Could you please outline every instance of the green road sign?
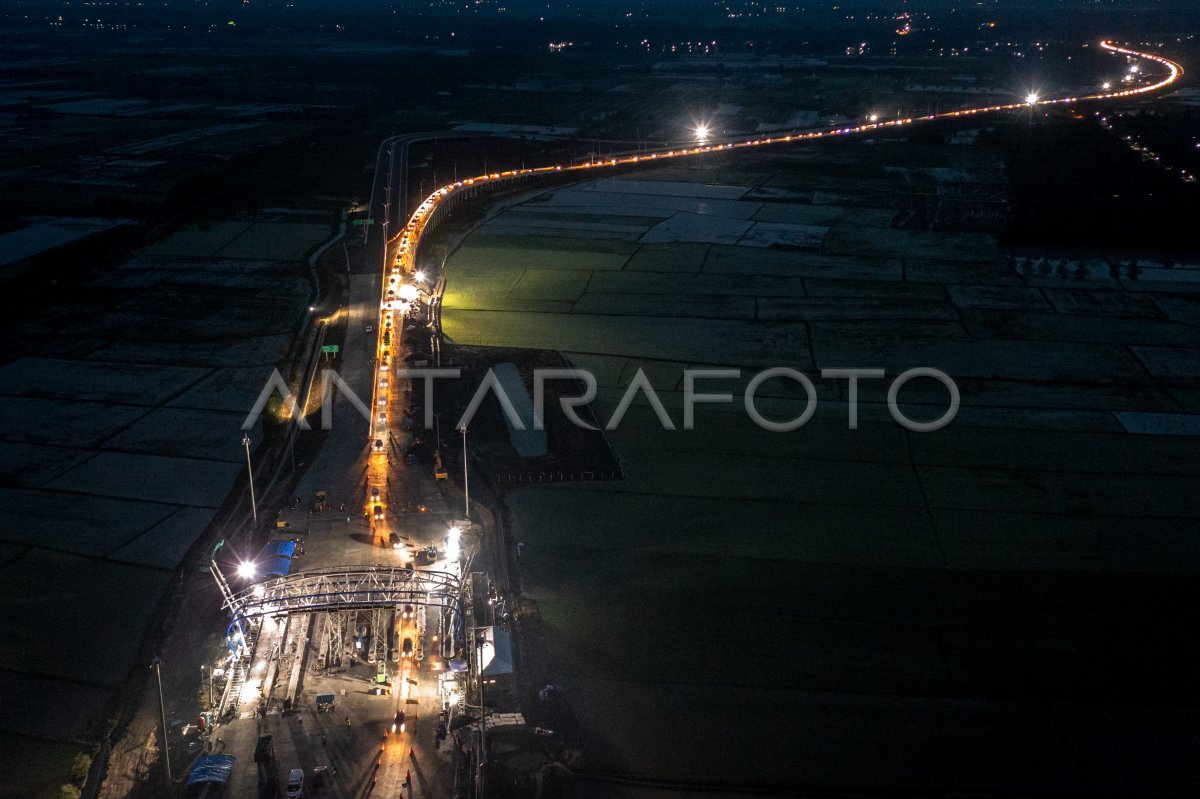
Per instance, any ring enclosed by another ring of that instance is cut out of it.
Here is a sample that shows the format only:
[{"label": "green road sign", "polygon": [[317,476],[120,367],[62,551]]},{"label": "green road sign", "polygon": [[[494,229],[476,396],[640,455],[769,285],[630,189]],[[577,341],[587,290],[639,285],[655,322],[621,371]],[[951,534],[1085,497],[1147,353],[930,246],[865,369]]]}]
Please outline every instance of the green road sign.
[{"label": "green road sign", "polygon": [[332,345],[323,345],[321,348],[322,353],[338,353],[340,349],[339,345],[334,344]]},{"label": "green road sign", "polygon": [[368,218],[369,219],[356,219],[352,221],[354,226],[374,225],[376,220]]}]

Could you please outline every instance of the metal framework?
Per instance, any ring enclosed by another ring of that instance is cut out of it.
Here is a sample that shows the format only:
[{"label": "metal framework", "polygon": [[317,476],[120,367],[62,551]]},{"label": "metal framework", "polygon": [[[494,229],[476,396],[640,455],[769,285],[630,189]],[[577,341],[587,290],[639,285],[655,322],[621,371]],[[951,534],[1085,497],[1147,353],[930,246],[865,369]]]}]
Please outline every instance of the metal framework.
[{"label": "metal framework", "polygon": [[391,638],[390,609],[375,607],[370,610],[370,631],[367,661],[373,663],[386,660],[389,643]]},{"label": "metal framework", "polygon": [[404,604],[425,605],[446,608],[458,608],[460,601],[460,587],[457,578],[446,572],[382,566],[358,566],[305,571],[257,584],[228,598],[224,606],[243,619],[284,612],[335,611],[393,607]]},{"label": "metal framework", "polygon": [[324,613],[325,622],[324,629],[325,641],[324,646],[325,662],[327,666],[333,666],[340,665],[342,655],[345,649],[346,643],[345,635],[347,622],[346,615],[335,609]]}]

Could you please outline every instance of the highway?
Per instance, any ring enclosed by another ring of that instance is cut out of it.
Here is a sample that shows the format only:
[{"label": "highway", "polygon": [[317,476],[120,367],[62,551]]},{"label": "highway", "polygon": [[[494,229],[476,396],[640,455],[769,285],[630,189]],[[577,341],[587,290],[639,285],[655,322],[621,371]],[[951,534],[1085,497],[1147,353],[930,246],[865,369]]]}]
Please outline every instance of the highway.
[{"label": "highway", "polygon": [[[395,526],[387,504],[396,502],[397,485],[407,485],[403,474],[395,473],[403,452],[395,446],[396,435],[405,435],[399,421],[414,414],[411,387],[394,377],[396,364],[404,365],[400,341],[406,318],[425,280],[444,276],[421,276],[415,261],[421,238],[440,206],[457,193],[472,188],[551,173],[578,172],[581,179],[597,171],[653,161],[701,156],[707,153],[745,150],[808,141],[874,133],[942,119],[952,119],[1089,102],[1126,99],[1159,91],[1179,81],[1184,69],[1174,61],[1154,54],[1139,52],[1104,41],[1099,45],[1111,54],[1164,72],[1161,78],[1151,81],[1131,70],[1124,89],[1048,99],[1030,95],[1021,102],[1004,103],[913,117],[869,121],[858,125],[764,137],[736,142],[710,143],[679,149],[644,151],[578,165],[556,165],[483,174],[446,184],[425,197],[396,235],[385,238],[378,321],[370,439],[372,451],[363,503],[370,510],[382,508],[371,532],[385,545],[389,533],[409,534],[404,528]],[[390,740],[381,755],[381,768],[390,775],[393,786],[401,769],[408,775],[404,738]],[[396,552],[402,563],[412,556],[407,537]],[[406,666],[402,663],[401,691],[409,690]],[[388,203],[380,209],[389,228],[392,208]],[[394,157],[389,154],[389,185],[394,175]],[[385,146],[395,147],[395,139],[380,146],[380,160]],[[453,564],[444,563],[437,566],[453,571]],[[407,141],[401,151],[406,158]],[[383,190],[390,198],[393,189]],[[422,789],[414,795],[427,795]]]},{"label": "highway", "polygon": [[[868,121],[858,125],[792,133],[733,142],[704,144],[680,149],[652,150],[576,165],[556,165],[489,173],[463,179],[439,188],[425,198],[402,229],[388,240],[389,245],[395,245],[395,258],[390,270],[392,277],[415,272],[415,257],[420,238],[431,216],[440,204],[456,191],[524,176],[556,172],[587,172],[651,161],[666,160],[697,156],[708,153],[743,150],[768,146],[884,131],[937,120],[963,118],[1014,110],[1058,106],[1095,101],[1124,99],[1159,91],[1177,82],[1185,72],[1181,65],[1165,57],[1122,47],[1106,40],[1099,43],[1101,48],[1114,54],[1166,69],[1164,76],[1155,81],[1116,90],[1103,90],[1092,94],[1046,99],[1031,95],[1018,102],[968,108],[920,116]],[[381,313],[388,312],[389,304],[385,297]],[[389,269],[385,255],[385,284]]]},{"label": "highway", "polygon": [[[402,567],[418,567],[459,579],[461,567],[455,552],[447,558],[446,533],[456,518],[440,492],[428,464],[409,464],[406,453],[416,434],[405,420],[420,416],[419,402],[407,381],[395,380],[395,368],[408,365],[402,333],[417,298],[427,290],[415,264],[418,244],[440,205],[465,189],[553,173],[579,173],[580,180],[600,169],[889,130],[935,120],[1132,97],[1165,89],[1182,77],[1183,67],[1164,57],[1123,48],[1106,41],[1100,45],[1112,54],[1151,66],[1163,76],[1118,90],[1050,99],[1030,97],[1024,101],[746,140],[634,153],[597,162],[495,172],[455,181],[426,196],[395,235],[386,234],[407,210],[407,153],[411,142],[456,134],[411,134],[386,138],[379,147],[368,212],[384,233],[382,276],[372,267],[351,275],[345,359],[339,373],[368,409],[368,422],[342,401],[334,411],[335,425],[355,434],[332,436],[301,483],[303,505],[282,515],[304,537],[308,561],[322,568],[296,579],[317,580],[320,569],[375,570],[394,574]],[[373,609],[347,611],[350,625],[337,634],[319,608],[306,612],[303,605],[258,608],[264,620],[237,717],[219,727],[220,750],[236,752],[243,764],[229,788],[233,797],[258,795],[252,752],[259,733],[274,734],[281,777],[292,767],[336,766],[341,771],[321,796],[448,796],[451,791],[451,756],[434,738],[443,703],[437,680],[447,667],[438,637],[444,629],[441,609],[414,601],[410,607],[389,597],[365,603]],[[331,507],[312,515],[305,506],[317,488],[328,490]],[[334,693],[336,712],[319,714],[314,703],[316,693]],[[391,692],[383,694],[370,692],[380,667]],[[357,627],[369,618],[369,635],[357,636]],[[390,729],[403,711],[405,728]],[[438,551],[431,560],[422,556],[430,546]],[[323,590],[311,587],[303,596],[318,596]],[[274,589],[265,583],[257,587],[264,594]],[[260,703],[260,687],[270,700]]]}]

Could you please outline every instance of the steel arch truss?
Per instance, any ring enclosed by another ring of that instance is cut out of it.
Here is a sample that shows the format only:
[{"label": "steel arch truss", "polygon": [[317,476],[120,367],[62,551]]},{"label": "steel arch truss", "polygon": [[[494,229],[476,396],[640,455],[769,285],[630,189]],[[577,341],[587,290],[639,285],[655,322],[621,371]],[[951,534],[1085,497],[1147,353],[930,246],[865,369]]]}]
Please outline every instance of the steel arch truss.
[{"label": "steel arch truss", "polygon": [[356,566],[305,571],[257,584],[234,595],[226,605],[236,617],[251,618],[286,612],[333,611],[389,607],[405,604],[424,605],[446,608],[458,608],[460,599],[459,581],[452,575],[445,572],[381,566]]}]

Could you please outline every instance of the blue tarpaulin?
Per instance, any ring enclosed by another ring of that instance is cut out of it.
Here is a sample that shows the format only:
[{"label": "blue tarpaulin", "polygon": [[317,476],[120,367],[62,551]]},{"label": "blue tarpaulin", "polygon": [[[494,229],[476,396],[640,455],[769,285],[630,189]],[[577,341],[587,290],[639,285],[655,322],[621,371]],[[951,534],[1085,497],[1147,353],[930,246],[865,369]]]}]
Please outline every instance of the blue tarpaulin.
[{"label": "blue tarpaulin", "polygon": [[192,769],[187,780],[188,785],[203,783],[228,783],[237,758],[231,755],[217,754],[211,754],[200,757]]},{"label": "blue tarpaulin", "polygon": [[288,574],[296,545],[294,541],[276,541],[267,545],[260,558],[263,576],[284,576]]}]

